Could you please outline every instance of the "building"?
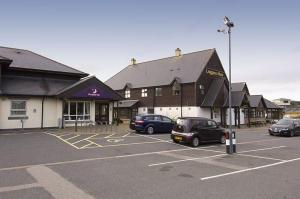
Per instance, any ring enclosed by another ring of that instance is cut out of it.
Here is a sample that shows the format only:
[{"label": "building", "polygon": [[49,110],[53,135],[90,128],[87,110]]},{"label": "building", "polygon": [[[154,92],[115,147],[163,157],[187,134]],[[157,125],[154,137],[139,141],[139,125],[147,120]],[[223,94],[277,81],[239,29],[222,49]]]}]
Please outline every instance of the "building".
[{"label": "building", "polygon": [[283,109],[284,113],[283,113],[285,117],[296,118],[300,118],[300,101],[297,101],[289,99],[284,98],[281,98],[273,100],[273,102]]},{"label": "building", "polygon": [[131,64],[109,79],[105,83],[130,102],[123,101],[123,103],[129,104],[118,109],[122,114],[123,119],[127,119],[137,113],[152,113],[165,115],[174,118],[184,116],[200,116],[214,119],[218,122],[225,123],[226,112],[223,106],[228,95],[228,81],[221,62],[215,49],[211,49],[185,54],[181,54],[181,49],[176,49],[174,56],[156,60],[141,63],[137,63],[135,59],[131,59]]},{"label": "building", "polygon": [[103,122],[112,122],[113,118],[113,102],[123,99],[122,97],[95,77],[50,59],[30,51],[21,49],[0,47],[0,129],[35,128],[56,128],[62,125],[63,118],[66,125],[74,125],[75,121],[81,123],[90,121]]}]

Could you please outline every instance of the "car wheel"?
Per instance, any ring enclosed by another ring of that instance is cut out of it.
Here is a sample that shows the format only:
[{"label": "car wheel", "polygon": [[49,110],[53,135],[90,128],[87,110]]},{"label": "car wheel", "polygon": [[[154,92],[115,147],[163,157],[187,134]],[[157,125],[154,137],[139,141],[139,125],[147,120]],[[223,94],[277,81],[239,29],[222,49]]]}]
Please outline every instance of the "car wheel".
[{"label": "car wheel", "polygon": [[147,133],[151,135],[152,134],[154,133],[154,128],[151,126],[147,128]]},{"label": "car wheel", "polygon": [[200,139],[198,137],[194,137],[192,140],[191,145],[194,147],[198,147],[200,144]]},{"label": "car wheel", "polygon": [[295,133],[292,129],[290,132],[290,137],[294,137],[295,135]]},{"label": "car wheel", "polygon": [[270,136],[274,136],[273,135],[270,131],[269,134]]},{"label": "car wheel", "polygon": [[220,139],[220,143],[223,144],[227,143],[226,142],[226,138],[225,135],[222,135]]}]

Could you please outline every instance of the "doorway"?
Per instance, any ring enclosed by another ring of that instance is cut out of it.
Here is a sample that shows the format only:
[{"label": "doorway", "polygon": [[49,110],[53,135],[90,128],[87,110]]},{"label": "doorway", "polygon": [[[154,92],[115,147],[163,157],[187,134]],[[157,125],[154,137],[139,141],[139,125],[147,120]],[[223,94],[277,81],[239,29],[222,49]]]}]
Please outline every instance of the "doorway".
[{"label": "doorway", "polygon": [[95,120],[97,123],[100,122],[108,122],[109,120],[109,105],[104,103],[97,103],[96,101],[95,106]]}]

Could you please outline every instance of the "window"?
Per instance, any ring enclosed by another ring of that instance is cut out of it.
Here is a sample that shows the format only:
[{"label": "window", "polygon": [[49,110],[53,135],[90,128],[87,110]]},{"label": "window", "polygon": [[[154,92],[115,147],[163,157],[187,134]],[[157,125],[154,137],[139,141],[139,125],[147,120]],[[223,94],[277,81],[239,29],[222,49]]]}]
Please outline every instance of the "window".
[{"label": "window", "polygon": [[154,120],[157,121],[161,121],[161,117],[159,116],[154,116]]},{"label": "window", "polygon": [[147,111],[148,109],[148,114],[154,114],[154,108],[148,108]]},{"label": "window", "polygon": [[64,102],[64,106],[63,115],[65,120],[89,120],[90,118],[90,102],[78,101],[66,101],[68,102]]},{"label": "window", "polygon": [[181,87],[179,83],[176,81],[175,81],[172,87],[172,94],[175,95],[180,95],[181,91]]},{"label": "window", "polygon": [[170,119],[166,117],[162,117],[162,120],[165,122],[172,122],[171,119]]},{"label": "window", "polygon": [[141,96],[142,97],[147,97],[147,89],[142,89]]},{"label": "window", "polygon": [[11,103],[11,110],[10,112],[11,116],[26,116],[26,100],[12,100]]},{"label": "window", "polygon": [[218,127],[217,126],[216,122],[208,120],[207,122],[208,126],[209,127],[214,128]]},{"label": "window", "polygon": [[162,88],[156,88],[155,91],[156,96],[162,96]]},{"label": "window", "polygon": [[127,89],[125,91],[125,98],[130,98],[130,91],[131,90]]},{"label": "window", "polygon": [[200,93],[202,95],[206,94],[205,93],[205,87],[203,85],[199,85]]}]

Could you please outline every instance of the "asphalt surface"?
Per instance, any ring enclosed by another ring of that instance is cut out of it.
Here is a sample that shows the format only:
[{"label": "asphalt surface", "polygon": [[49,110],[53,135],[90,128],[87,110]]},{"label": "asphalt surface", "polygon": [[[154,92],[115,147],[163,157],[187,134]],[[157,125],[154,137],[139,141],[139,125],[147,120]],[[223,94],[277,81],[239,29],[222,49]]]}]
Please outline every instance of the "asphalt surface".
[{"label": "asphalt surface", "polygon": [[298,188],[300,184],[300,137],[276,137],[267,135],[266,128],[258,129],[245,129],[237,132],[237,154],[229,155],[225,154],[225,146],[216,143],[204,144],[197,148],[171,143],[169,134],[147,135],[124,132],[123,134],[95,134],[81,135],[53,132],[12,133],[0,135],[0,199],[28,198],[73,198],[134,199],[172,199],[193,198],[252,199],[299,199],[300,195]]}]

